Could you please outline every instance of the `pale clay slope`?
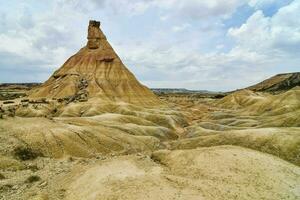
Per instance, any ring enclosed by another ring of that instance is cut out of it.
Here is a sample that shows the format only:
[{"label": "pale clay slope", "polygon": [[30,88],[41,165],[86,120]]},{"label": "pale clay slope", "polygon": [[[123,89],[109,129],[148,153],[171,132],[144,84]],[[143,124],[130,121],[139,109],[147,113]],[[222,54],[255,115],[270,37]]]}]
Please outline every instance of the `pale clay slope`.
[{"label": "pale clay slope", "polygon": [[189,118],[194,119],[191,125],[186,128],[186,137],[180,140],[170,142],[172,149],[190,149],[198,147],[204,147],[220,145],[237,145],[269,153],[289,161],[299,166],[300,164],[300,120],[299,116],[300,112],[300,89],[297,87],[284,93],[276,95],[272,95],[264,93],[256,93],[248,90],[244,90],[233,93],[220,100],[203,102],[200,101],[187,104],[187,103],[176,102],[176,104],[185,106],[188,105],[188,110],[185,108],[181,109],[188,113]]},{"label": "pale clay slope", "polygon": [[1,182],[12,183],[18,186],[18,192],[11,192],[8,199],[21,200],[46,200],[50,199],[81,200],[112,200],[116,199],[125,200],[129,199],[136,200],[144,199],[148,200],[165,199],[186,200],[190,199],[211,200],[235,199],[242,200],[263,199],[268,200],[281,199],[297,200],[300,194],[299,188],[300,178],[300,168],[273,156],[244,148],[232,146],[220,146],[188,150],[164,150],[156,151],[150,156],[142,154],[135,154],[124,156],[109,157],[86,159],[78,158],[55,160],[43,158],[35,161],[39,169],[34,173],[42,178],[41,182],[29,184],[24,184],[24,179],[32,173],[29,169],[4,174],[10,178]]},{"label": "pale clay slope", "polygon": [[158,163],[155,163],[147,157],[137,159],[133,157],[122,157],[105,162],[78,173],[78,176],[69,185],[66,195],[66,200],[79,200],[84,199],[88,200],[135,199],[146,199],[150,200],[163,199],[198,199],[209,200],[238,199],[242,200],[251,199],[297,199],[300,194],[299,188],[300,174],[299,168],[281,160],[271,156],[246,149],[230,146],[219,146],[221,147],[205,148],[192,150],[178,151],[166,151],[166,150],[155,152],[151,157]]},{"label": "pale clay slope", "polygon": [[[39,174],[49,185],[42,189],[38,184],[25,184],[31,189],[25,189],[18,195],[14,196],[10,193],[4,193],[11,199],[22,199],[56,197],[52,199],[75,199],[84,195],[93,199],[194,199],[261,199],[297,199],[299,195],[298,190],[300,183],[299,178],[300,132],[298,127],[271,127],[265,128],[251,127],[249,120],[258,123],[262,122],[261,116],[271,119],[276,119],[272,112],[254,115],[254,112],[247,113],[248,108],[255,105],[271,105],[263,102],[278,98],[278,101],[272,102],[275,110],[287,105],[298,107],[295,103],[298,96],[298,91],[291,91],[279,96],[271,96],[267,95],[260,101],[251,101],[238,109],[224,109],[221,104],[214,101],[195,102],[190,105],[182,99],[184,114],[191,124],[188,128],[180,109],[174,112],[171,108],[148,108],[127,104],[110,104],[97,107],[89,106],[78,118],[79,111],[89,102],[69,104],[72,111],[67,112],[70,117],[38,118],[24,118],[18,117],[1,120],[0,126],[1,134],[1,163],[5,163],[2,168],[9,169],[3,175],[13,177],[15,172],[9,172],[14,169],[21,170],[18,185],[24,185],[24,180],[31,173],[26,169],[29,163],[24,163],[16,160],[10,154],[16,146],[24,145],[41,152],[46,156],[66,159],[69,155],[94,158],[98,156],[124,155],[142,152],[148,154],[161,148],[169,148],[173,151],[156,152],[152,156],[156,163],[143,156],[137,160],[130,157],[117,157],[105,164],[86,160],[83,168],[67,164],[67,169],[58,173],[58,177],[48,178],[44,176],[52,169],[43,167],[33,174]],[[255,151],[237,147],[218,147],[221,145],[234,145],[254,149]],[[298,109],[293,109],[288,112],[281,114],[294,116]],[[244,102],[248,102],[249,96],[236,94]],[[199,153],[208,149],[204,148],[196,149],[194,148],[210,146],[208,153]],[[273,155],[263,154],[257,151],[266,152]],[[278,157],[295,164],[289,164]],[[66,113],[64,108],[60,115]],[[192,149],[179,151],[175,149]],[[52,159],[48,162],[59,162]],[[281,118],[277,123],[283,123]],[[148,164],[143,164],[145,158]],[[56,192],[62,196],[55,196]],[[63,187],[63,192],[58,188]],[[60,171],[58,167],[54,171]],[[199,154],[204,157],[198,158]],[[66,184],[71,187],[65,188]],[[138,193],[132,191],[143,191]]]},{"label": "pale clay slope", "polygon": [[[250,104],[241,109],[233,110],[213,106],[216,102],[206,101],[189,105],[185,103],[184,114],[191,123],[188,127],[180,108],[177,112],[169,108],[148,108],[127,104],[115,104],[103,105],[96,109],[91,106],[82,113],[82,117],[78,117],[79,110],[83,108],[89,102],[69,104],[73,111],[68,111],[70,117],[58,116],[67,112],[63,111],[57,116],[51,119],[43,118],[28,118],[18,117],[1,120],[0,126],[1,146],[1,164],[5,162],[3,174],[7,177],[1,184],[7,184],[18,185],[18,193],[8,190],[3,193],[7,199],[135,199],[243,199],[296,199],[300,196],[298,189],[300,184],[299,161],[299,128],[295,127],[267,128],[248,127],[244,120],[253,117],[253,121],[260,121],[259,116],[245,115],[245,108],[258,103]],[[36,172],[27,169],[33,161],[22,162],[15,159],[11,153],[18,145],[24,145],[41,152],[46,156],[58,158],[62,160],[49,159],[47,164],[39,164]],[[42,181],[31,184],[24,184],[25,179],[32,174],[40,175]],[[91,158],[83,160],[77,158],[73,161],[67,161],[70,156]],[[152,159],[142,154],[149,155],[153,152]],[[40,186],[44,181],[48,182],[46,186]],[[224,144],[237,145],[223,147]],[[289,161],[297,165],[291,164],[279,158]],[[210,126],[203,123],[209,120]],[[162,148],[171,150],[156,151]],[[243,146],[254,150],[247,149],[236,146]],[[137,156],[133,156],[137,152],[142,152]],[[266,152],[270,154],[263,154],[258,151]],[[198,115],[202,120],[197,120]],[[103,157],[107,160],[100,161]],[[95,161],[95,157],[101,158]]]},{"label": "pale clay slope", "polygon": [[160,147],[160,141],[178,138],[182,128],[181,127],[185,122],[180,114],[173,112],[153,109],[140,111],[132,109],[130,114],[112,113],[104,113],[96,116],[84,117],[60,117],[51,119],[43,118],[19,118],[2,120],[0,127],[2,131],[1,138],[13,137],[15,141],[13,146],[28,146],[36,151],[41,153],[46,156],[58,158],[68,155],[75,156],[91,157],[97,154],[122,153],[129,151],[133,152],[150,151]]}]

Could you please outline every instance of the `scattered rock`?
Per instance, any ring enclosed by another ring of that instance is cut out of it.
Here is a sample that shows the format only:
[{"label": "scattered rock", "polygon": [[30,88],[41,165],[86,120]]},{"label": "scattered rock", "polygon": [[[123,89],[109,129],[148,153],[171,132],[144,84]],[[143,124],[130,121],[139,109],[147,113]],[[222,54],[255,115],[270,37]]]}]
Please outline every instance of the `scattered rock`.
[{"label": "scattered rock", "polygon": [[14,190],[18,190],[19,188],[19,186],[17,185],[15,185],[11,188]]},{"label": "scattered rock", "polygon": [[31,100],[30,99],[29,103],[34,104],[49,104],[49,101],[45,98],[39,98],[41,99]]},{"label": "scattered rock", "polygon": [[49,183],[47,181],[45,181],[41,182],[42,183],[38,186],[42,187],[44,187]]},{"label": "scattered rock", "polygon": [[34,164],[31,164],[26,167],[31,170],[33,172],[35,172],[39,170],[38,166]]}]

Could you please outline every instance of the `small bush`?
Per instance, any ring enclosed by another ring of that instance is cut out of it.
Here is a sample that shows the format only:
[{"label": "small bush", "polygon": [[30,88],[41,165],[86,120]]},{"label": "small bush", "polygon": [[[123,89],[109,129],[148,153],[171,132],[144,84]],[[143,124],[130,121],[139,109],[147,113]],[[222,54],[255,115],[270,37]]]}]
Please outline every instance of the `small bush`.
[{"label": "small bush", "polygon": [[28,168],[26,169],[32,170],[30,171],[35,172],[39,170],[39,169],[37,165],[30,165],[26,167]]},{"label": "small bush", "polygon": [[31,183],[36,182],[41,180],[41,178],[40,177],[36,175],[31,175],[33,176],[29,176],[26,180],[25,183]]},{"label": "small bush", "polygon": [[0,180],[6,179],[5,178],[5,176],[4,175],[0,173]]},{"label": "small bush", "polygon": [[24,161],[27,160],[33,160],[40,156],[42,156],[42,154],[34,151],[31,149],[27,147],[17,147],[14,151],[14,156],[19,159]]},{"label": "small bush", "polygon": [[2,192],[6,192],[12,189],[13,185],[9,184],[5,184],[5,185],[0,186],[0,195],[1,193]]},{"label": "small bush", "polygon": [[52,114],[54,114],[58,112],[58,110],[59,109],[55,108],[52,110]]},{"label": "small bush", "polygon": [[16,102],[13,101],[4,101],[3,104],[12,104]]},{"label": "small bush", "polygon": [[213,97],[216,99],[221,99],[225,97],[227,95],[222,94],[218,94]]}]

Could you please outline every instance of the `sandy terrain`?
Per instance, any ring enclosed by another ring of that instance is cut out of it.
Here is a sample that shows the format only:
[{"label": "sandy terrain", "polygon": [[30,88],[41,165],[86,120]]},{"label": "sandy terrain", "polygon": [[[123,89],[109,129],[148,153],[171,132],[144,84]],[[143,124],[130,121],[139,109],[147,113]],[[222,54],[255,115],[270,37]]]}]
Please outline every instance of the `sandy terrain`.
[{"label": "sandy terrain", "polygon": [[[177,150],[173,151],[165,150],[155,151],[151,155],[143,154],[134,154],[125,156],[101,157],[88,159],[78,158],[70,158],[55,160],[44,158],[38,159],[31,163],[31,169],[27,169],[15,171],[9,171],[4,174],[8,178],[2,182],[13,187],[4,189],[5,199],[57,199],[78,200],[84,199],[88,200],[103,199],[202,199],[210,200],[225,199],[298,199],[299,194],[300,168],[273,156],[244,148],[232,146],[220,146],[188,150]],[[39,182],[24,183],[32,173],[42,178]],[[37,168],[33,173],[33,166]]]},{"label": "sandy terrain", "polygon": [[[300,130],[298,126],[297,107],[298,89],[274,96],[269,94],[239,92],[221,99],[192,99],[188,96],[177,98],[168,97],[164,99],[164,106],[148,108],[124,103],[104,105],[92,108],[85,105],[90,102],[75,103],[65,106],[56,115],[49,117],[29,117],[17,110],[15,117],[5,117],[0,121],[1,155],[0,173],[4,177],[0,182],[2,199],[139,199],[296,199],[300,198]],[[25,150],[25,159],[15,152],[19,148]],[[274,109],[263,112],[263,105],[274,106]],[[28,181],[30,176],[38,176],[40,180]],[[285,119],[281,115],[290,117],[289,124],[284,123]],[[81,117],[77,115],[78,110],[84,111]],[[292,109],[282,109],[288,104]],[[262,109],[254,109],[256,105],[262,106]],[[49,108],[50,104],[44,105],[40,107]]]}]

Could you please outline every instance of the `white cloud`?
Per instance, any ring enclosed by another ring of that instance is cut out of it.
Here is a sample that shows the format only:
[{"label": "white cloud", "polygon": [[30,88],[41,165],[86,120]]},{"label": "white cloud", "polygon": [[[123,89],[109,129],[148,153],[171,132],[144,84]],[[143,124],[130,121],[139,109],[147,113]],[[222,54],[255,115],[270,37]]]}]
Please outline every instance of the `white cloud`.
[{"label": "white cloud", "polygon": [[[245,0],[163,0],[97,0],[80,1],[76,0],[56,0],[43,12],[34,12],[26,7],[22,10],[0,14],[0,69],[5,71],[16,70],[20,71],[29,70],[28,76],[22,80],[37,80],[31,75],[37,71],[41,76],[38,80],[46,79],[50,72],[61,65],[67,58],[86,43],[86,29],[87,21],[91,18],[103,20],[104,31],[125,63],[138,77],[142,82],[152,87],[184,87],[194,89],[227,90],[245,87],[267,77],[276,66],[294,66],[299,63],[300,31],[299,0],[295,1],[279,10],[274,16],[268,17],[258,10],[240,27],[232,28],[227,32],[222,25],[222,21],[233,14],[238,7],[249,2]],[[259,3],[252,0],[253,6]]]},{"label": "white cloud", "polygon": [[[82,15],[72,13],[72,16],[67,9],[61,8],[55,6],[50,8],[45,12],[39,14],[33,13],[33,15],[29,9],[29,4],[13,13],[6,13],[5,27],[6,29],[0,31],[0,40],[2,41],[0,45],[0,52],[11,58],[12,59],[0,59],[0,66],[4,67],[9,66],[18,66],[23,69],[28,69],[34,65],[39,68],[43,68],[46,70],[50,68],[57,68],[59,64],[62,64],[65,58],[71,54],[74,50],[79,48],[81,42],[77,37],[83,33],[76,31],[72,25],[74,20],[75,20],[83,16]],[[16,57],[24,62],[23,66],[13,57]]]},{"label": "white cloud", "polygon": [[228,53],[204,53],[198,52],[193,49],[189,49],[187,45],[183,45],[187,48],[182,48],[181,46],[171,45],[167,48],[161,49],[159,43],[147,43],[142,45],[142,48],[125,44],[117,47],[117,51],[119,52],[127,66],[139,76],[144,83],[152,87],[184,87],[194,89],[225,90],[234,89],[238,87],[245,87],[249,85],[249,83],[255,83],[265,76],[262,69],[256,66],[270,66],[264,55],[242,49],[234,49]]},{"label": "white cloud", "polygon": [[180,0],[88,0],[84,2],[77,0],[68,0],[66,1],[60,1],[66,3],[82,11],[86,12],[86,10],[103,9],[110,8],[115,14],[139,15],[151,8],[159,9],[163,9],[164,13],[161,19],[173,18],[171,17],[185,18],[199,20],[206,18],[213,17],[217,18],[220,17],[224,18],[228,17],[240,6],[249,0],[184,0],[186,1]]},{"label": "white cloud", "polygon": [[[144,13],[152,4],[153,3],[152,0],[111,0],[108,0],[104,1],[105,6],[112,8],[112,10],[116,13],[118,13],[130,15],[138,15]],[[98,2],[95,0],[94,0],[94,2]]]},{"label": "white cloud", "polygon": [[172,31],[176,32],[180,32],[185,30],[190,27],[191,27],[191,24],[187,23],[184,24],[175,26],[172,27]]},{"label": "white cloud", "polygon": [[114,14],[119,14],[129,16],[134,16],[139,15],[143,13],[154,4],[154,0],[88,0],[84,1],[80,0],[54,0],[61,6],[69,6],[77,10],[85,13],[96,10],[108,10]]},{"label": "white cloud", "polygon": [[287,56],[295,53],[299,54],[300,46],[300,20],[299,22],[300,14],[300,1],[297,0],[292,3],[280,9],[276,14],[271,17],[265,17],[262,11],[257,11],[249,18],[245,24],[238,28],[231,28],[227,33],[235,39],[236,39],[238,46],[253,51],[268,55],[271,57],[278,54],[284,54]]},{"label": "white cloud", "polygon": [[[182,45],[174,44],[167,44],[165,48],[160,47],[161,43],[157,43],[145,44],[141,47],[132,47],[128,49],[128,45],[122,46],[120,51],[128,64],[138,66],[131,68],[139,74],[150,71],[157,71],[154,75],[141,76],[146,83],[155,86],[161,85],[165,87],[184,87],[197,89],[228,90],[246,86],[256,83],[278,71],[284,72],[285,66],[297,66],[300,62],[299,49],[295,51],[295,48],[300,48],[299,41],[300,28],[299,15],[299,1],[295,1],[279,10],[273,17],[266,17],[262,11],[256,11],[241,27],[235,28],[231,28],[228,32],[228,36],[232,37],[236,43],[234,47],[227,52],[217,51],[223,49],[224,45],[218,47],[214,53],[198,52],[195,48],[190,48],[193,43],[198,43],[201,38],[194,37],[188,42]],[[181,30],[178,26],[174,30]]]},{"label": "white cloud", "polygon": [[278,0],[250,0],[249,3],[250,6],[253,7],[258,8],[262,8],[262,7],[276,3]]},{"label": "white cloud", "polygon": [[224,18],[229,17],[237,8],[246,2],[246,0],[190,0],[186,1],[178,0],[166,0],[162,1],[156,0],[155,3],[156,6],[167,10],[168,12],[169,18],[174,17],[185,18],[197,20],[204,20],[210,17],[217,18],[219,17]]}]

